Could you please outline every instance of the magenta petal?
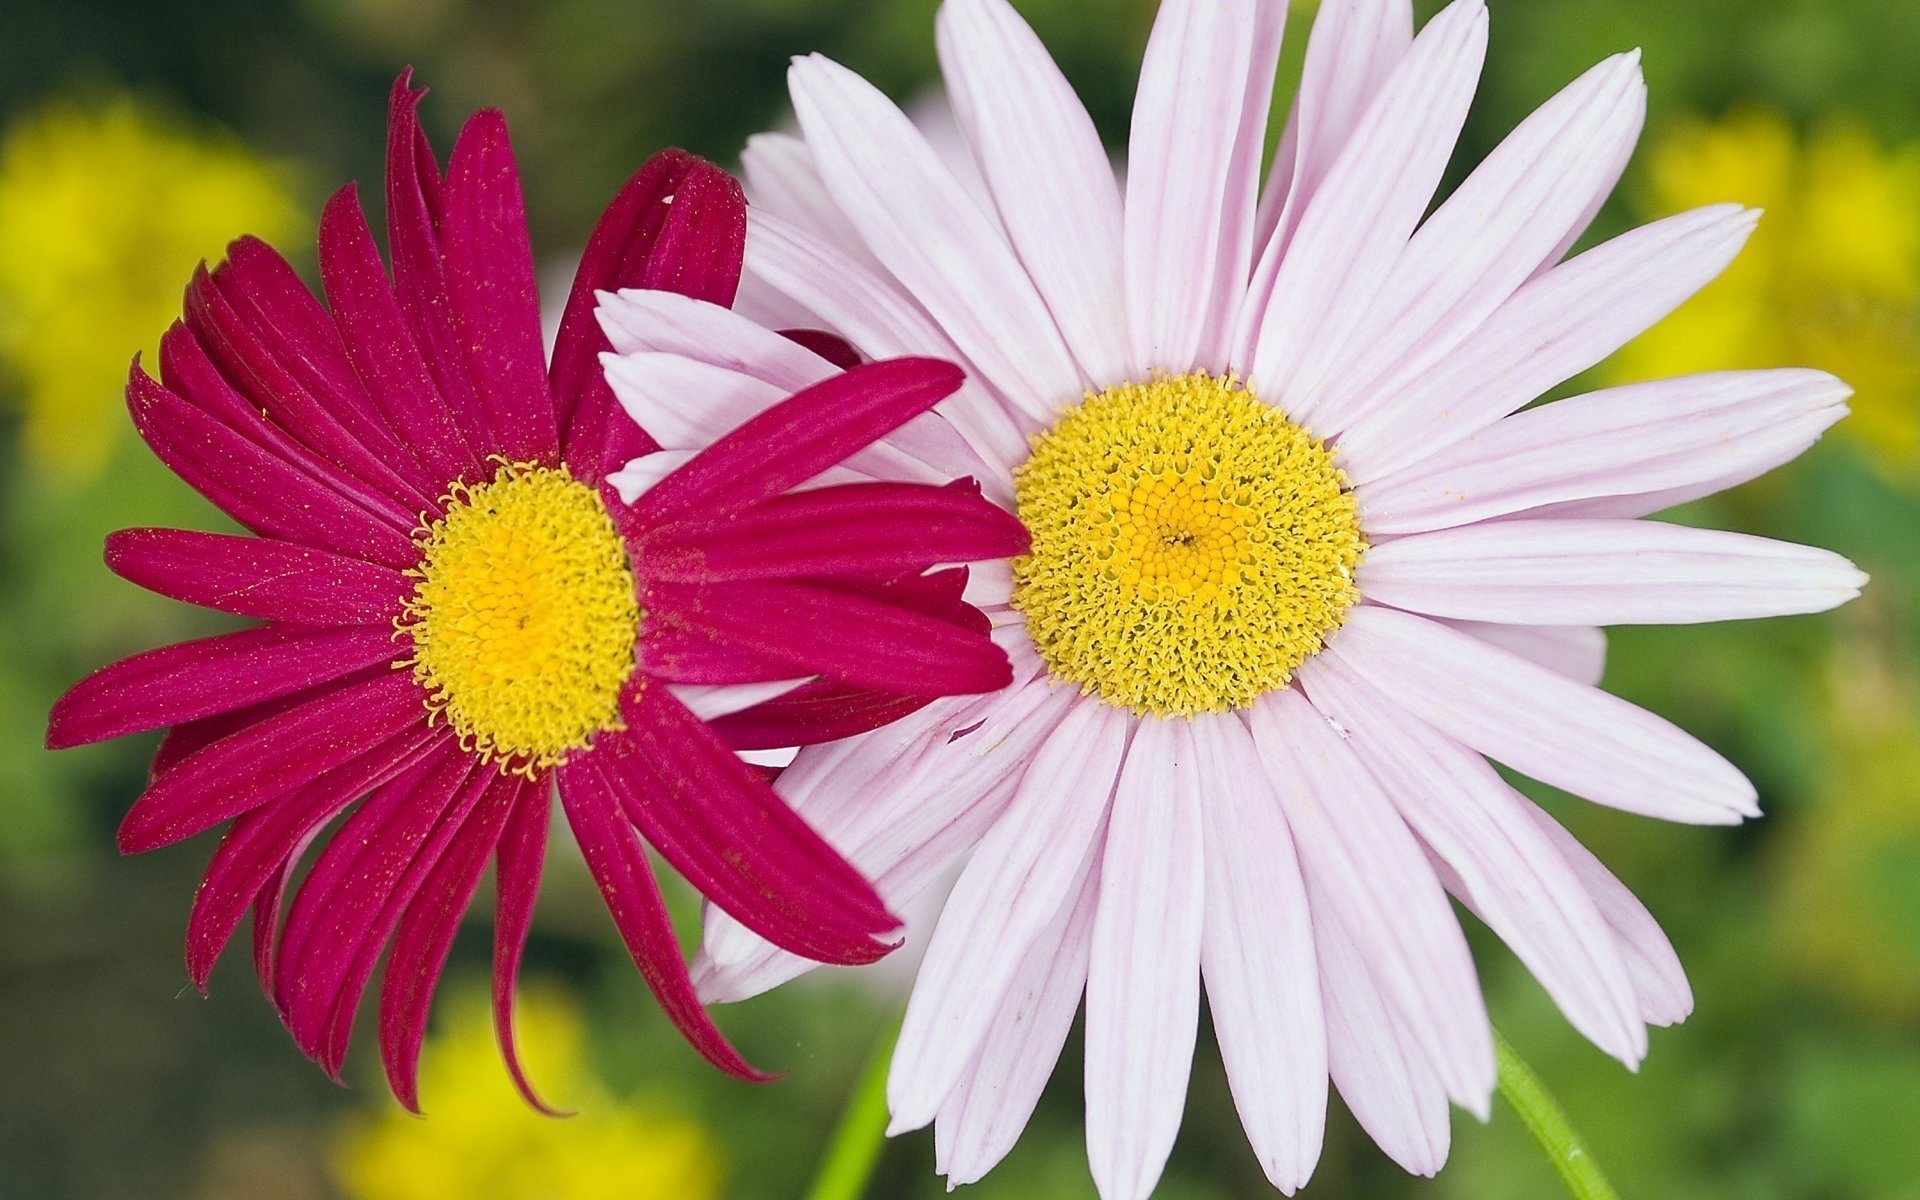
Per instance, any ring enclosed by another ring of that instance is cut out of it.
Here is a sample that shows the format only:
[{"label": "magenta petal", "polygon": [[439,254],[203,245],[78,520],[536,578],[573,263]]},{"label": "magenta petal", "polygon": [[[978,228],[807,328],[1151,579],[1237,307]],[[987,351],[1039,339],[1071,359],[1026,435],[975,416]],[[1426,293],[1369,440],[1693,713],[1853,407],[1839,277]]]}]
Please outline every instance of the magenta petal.
[{"label": "magenta petal", "polygon": [[134,424],[158,457],[188,484],[245,527],[262,535],[319,547],[403,570],[414,563],[419,554],[408,534],[412,520],[384,519],[289,461],[238,434],[153,381],[135,365],[130,378],[128,400]]},{"label": "magenta petal", "polygon": [[922,708],[935,697],[905,695],[816,681],[754,707],[712,719],[708,724],[734,750],[755,750],[811,745],[838,740],[881,728]]},{"label": "magenta petal", "polygon": [[384,416],[441,489],[454,480],[477,475],[484,459],[467,444],[455,415],[436,384],[402,312],[394,288],[383,267],[353,184],[335,194],[322,212],[319,241],[319,263],[327,297],[350,360],[384,410]]},{"label": "magenta petal", "polygon": [[546,847],[551,805],[550,789],[544,784],[523,789],[510,815],[496,852],[496,905],[492,999],[495,1026],[500,1051],[514,1085],[528,1105],[549,1116],[565,1115],[544,1102],[533,1087],[520,1058],[514,1027],[514,1003],[518,978],[540,884]]},{"label": "magenta petal", "polygon": [[635,286],[670,291],[730,307],[738,287],[744,251],[745,201],[736,182],[714,165],[678,150],[665,150],[651,157],[616,194],[588,241],[561,323],[549,377],[561,418],[567,461],[581,478],[600,478],[623,462],[657,447],[619,412],[602,371],[598,355],[610,347],[595,318],[596,292]]},{"label": "magenta petal", "polygon": [[815,384],[750,419],[688,461],[639,498],[635,506],[616,515],[631,530],[648,530],[693,513],[719,517],[778,495],[818,475],[932,407],[958,389],[965,378],[959,367],[935,359],[903,358],[865,365]]},{"label": "magenta petal", "polygon": [[680,522],[653,532],[636,546],[636,568],[644,578],[698,583],[791,577],[890,578],[941,563],[1006,558],[1026,553],[1029,538],[1018,518],[967,488],[937,488],[907,483],[856,483],[781,495],[721,522]]},{"label": "magenta petal", "polygon": [[47,746],[55,750],[211,716],[302,691],[393,659],[392,630],[371,625],[322,630],[285,626],[270,626],[181,643],[136,655],[100,669],[79,682],[54,704],[49,720]]},{"label": "magenta petal", "polygon": [[842,683],[888,691],[910,690],[917,694],[946,695],[992,692],[1008,685],[1013,677],[1005,652],[977,632],[944,620],[860,595],[789,582],[741,582],[701,588],[648,584],[642,605],[661,605],[664,619],[705,633],[718,643],[806,665],[803,674],[818,674]]},{"label": "magenta petal", "polygon": [[441,224],[441,245],[451,316],[489,426],[497,435],[492,449],[514,462],[553,462],[559,446],[556,416],[547,385],[538,296],[521,187],[503,116],[496,110],[483,110],[469,119],[454,148],[446,177]]},{"label": "magenta petal", "polygon": [[834,334],[814,329],[788,329],[778,331],[784,337],[809,350],[841,370],[849,370],[862,364],[866,360],[850,342]]},{"label": "magenta petal", "polygon": [[380,625],[389,629],[415,586],[402,572],[354,558],[267,538],[159,528],[138,528],[109,533],[105,546],[105,564],[117,575],[151,591],[181,601],[246,617],[317,626]]},{"label": "magenta petal", "polygon": [[591,763],[646,839],[707,898],[780,948],[823,962],[857,964],[875,961],[892,948],[875,940],[900,926],[867,879],[822,839],[707,727],[661,686],[644,686],[623,705],[628,732],[596,744]]},{"label": "magenta petal", "polygon": [[462,919],[526,780],[516,776],[496,773],[446,853],[440,857],[403,916],[383,978],[380,1002],[380,1038],[383,1062],[395,1098],[411,1111],[418,1113],[418,1061],[435,989]]},{"label": "magenta petal", "polygon": [[582,765],[563,768],[559,774],[560,799],[581,850],[634,962],[665,1012],[693,1047],[718,1068],[745,1081],[760,1082],[773,1078],[748,1064],[720,1033],[696,995],[664,902],[636,830],[621,816],[618,799],[608,788],[588,758]]},{"label": "magenta petal", "polygon": [[[637,653],[640,670],[652,679],[675,683],[714,685],[767,682],[789,679],[812,674],[803,664],[785,655],[729,643],[722,635],[672,622],[672,615],[650,611],[641,629]],[[698,603],[695,597],[707,594],[701,590],[665,585],[654,590],[657,597],[670,591],[684,597],[682,604]]]},{"label": "magenta petal", "polygon": [[431,736],[419,687],[405,672],[389,671],[366,681],[342,686],[217,741],[192,754],[155,779],[127,813],[117,837],[123,853],[142,852],[186,838],[267,802],[330,770],[372,757],[370,774],[384,779],[413,745],[399,736],[412,725],[421,741]]}]

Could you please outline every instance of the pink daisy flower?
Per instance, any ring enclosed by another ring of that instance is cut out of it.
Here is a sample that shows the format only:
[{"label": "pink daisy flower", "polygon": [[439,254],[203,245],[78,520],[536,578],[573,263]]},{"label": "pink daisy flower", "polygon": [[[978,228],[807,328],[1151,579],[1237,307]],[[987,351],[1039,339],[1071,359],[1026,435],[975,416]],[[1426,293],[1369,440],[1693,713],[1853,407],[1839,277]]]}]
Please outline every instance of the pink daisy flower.
[{"label": "pink daisy flower", "polygon": [[[755,707],[759,726],[812,718],[847,732],[871,728],[940,694],[993,691],[1011,679],[982,617],[960,601],[966,570],[929,567],[1016,552],[1026,543],[1017,521],[971,488],[856,483],[788,494],[953,392],[959,369],[923,358],[873,364],[822,381],[674,461],[637,505],[622,505],[602,477],[653,443],[614,414],[597,356],[607,345],[592,316],[594,290],[631,283],[726,305],[737,287],[745,204],[725,172],[674,150],[655,157],[622,188],[591,237],[548,365],[519,182],[502,115],[484,110],[466,123],[444,177],[416,120],[420,96],[403,74],[392,94],[387,190],[389,277],[351,184],[327,204],[318,239],[326,308],[266,244],[245,239],[188,287],[185,318],[165,335],[157,382],[135,364],[128,392],[134,423],[158,456],[252,536],[164,529],[122,530],[106,546],[113,571],[159,594],[265,622],[252,628],[137,655],[86,678],[54,706],[47,742],[60,748],[168,726],[147,787],[119,829],[124,852],[149,851],[231,821],[195,900],[186,937],[189,974],[200,987],[250,906],[258,976],[303,1051],[338,1076],[361,995],[390,942],[379,1007],[383,1059],[394,1094],[416,1108],[416,1066],[431,999],[458,925],[489,860],[496,866],[495,1002],[502,1052],[518,1086],[537,1105],[513,1049],[512,994],[538,890],[554,791],[632,957],[668,1014],[701,1054],[735,1076],[762,1077],[722,1038],[696,997],[644,850],[649,843],[709,899],[785,950],[825,962],[871,962],[897,923],[870,885],[795,815],[706,719]],[[337,819],[339,827],[281,914],[283,893],[306,849]]]},{"label": "pink daisy flower", "polygon": [[[1772,371],[1676,379],[1525,407],[1617,349],[1723,270],[1756,220],[1731,205],[1684,213],[1567,257],[1622,171],[1641,127],[1645,94],[1636,54],[1603,61],[1530,116],[1429,216],[1483,65],[1488,20],[1481,0],[1458,0],[1416,34],[1407,0],[1326,0],[1311,34],[1300,94],[1269,178],[1258,177],[1286,5],[1276,0],[1164,0],[1145,56],[1122,187],[1084,109],[1036,37],[1004,0],[946,0],[937,23],[941,67],[971,162],[957,169],[872,85],[819,56],[796,61],[789,77],[800,133],[751,144],[747,281],[755,312],[837,333],[868,354],[930,353],[966,365],[969,381],[937,411],[965,449],[890,441],[928,477],[971,473],[1031,531],[1031,553],[973,579],[1016,675],[997,695],[943,701],[878,732],[802,751],[777,790],[899,904],[968,856],[926,948],[888,1081],[894,1132],[935,1123],[939,1167],[955,1185],[981,1178],[1017,1140],[1085,997],[1087,1143],[1093,1176],[1105,1200],[1136,1200],[1158,1181],[1181,1118],[1203,987],[1238,1110],[1269,1179],[1285,1192],[1303,1185],[1319,1157],[1329,1078],[1382,1149],[1414,1173],[1434,1173],[1447,1155],[1449,1099],[1485,1117],[1496,1073],[1487,1015],[1450,893],[1512,945],[1583,1034],[1630,1066],[1646,1053],[1647,1025],[1680,1021],[1692,1002],[1676,957],[1646,910],[1548,816],[1500,779],[1489,759],[1595,802],[1673,821],[1730,824],[1757,814],[1755,790],[1729,762],[1663,719],[1599,690],[1606,624],[1704,621],[1825,610],[1857,594],[1861,573],[1823,550],[1641,519],[1787,462],[1844,413],[1845,386],[1815,371]],[[615,394],[650,429],[696,394],[742,416],[820,367],[740,315],[673,295],[614,300]],[[751,996],[808,967],[712,909],[696,977],[711,1000]]]}]

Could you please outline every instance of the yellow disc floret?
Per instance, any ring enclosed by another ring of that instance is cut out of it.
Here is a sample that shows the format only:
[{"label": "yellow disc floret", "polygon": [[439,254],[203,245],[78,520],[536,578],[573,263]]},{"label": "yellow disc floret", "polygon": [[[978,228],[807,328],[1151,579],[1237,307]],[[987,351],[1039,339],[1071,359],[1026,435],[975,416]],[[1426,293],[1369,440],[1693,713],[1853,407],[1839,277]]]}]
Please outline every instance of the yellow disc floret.
[{"label": "yellow disc floret", "polygon": [[418,581],[397,627],[412,643],[411,673],[426,690],[429,712],[449,722],[467,749],[505,769],[528,773],[560,763],[602,731],[620,727],[619,696],[635,668],[634,645],[639,612],[624,544],[596,491],[562,470],[521,463],[504,463],[491,481],[475,486],[456,484],[444,501],[445,514],[417,531],[422,560],[411,573]]},{"label": "yellow disc floret", "polygon": [[1297,667],[1320,648],[1358,596],[1352,577],[1365,547],[1354,498],[1320,441],[1231,379],[1196,373],[1127,384],[1087,398],[1035,439],[1031,456],[1015,473],[1018,512],[1033,538],[1030,555],[1015,561],[1013,602],[1053,675],[1078,683],[1084,692],[1143,715],[1174,716],[1235,709],[1288,682]]}]

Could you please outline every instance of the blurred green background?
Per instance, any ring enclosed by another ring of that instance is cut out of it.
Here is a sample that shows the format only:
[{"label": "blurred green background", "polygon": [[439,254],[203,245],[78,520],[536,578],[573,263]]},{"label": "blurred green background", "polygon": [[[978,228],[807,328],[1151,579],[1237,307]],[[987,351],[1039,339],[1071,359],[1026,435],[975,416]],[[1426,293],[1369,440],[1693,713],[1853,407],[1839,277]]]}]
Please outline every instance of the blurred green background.
[{"label": "blurred green background", "polygon": [[[8,0],[0,14],[0,748],[0,1197],[563,1199],[796,1198],[874,1037],[902,1002],[900,972],[823,977],[720,1014],[749,1056],[788,1078],[753,1089],[708,1072],[665,1026],[620,950],[588,878],[564,853],[549,875],[529,957],[528,1052],[552,1099],[584,1115],[555,1123],[516,1110],[481,1025],[488,905],[477,905],[444,986],[425,1078],[426,1121],[398,1115],[363,1044],[339,1089],[299,1057],[239,961],[223,964],[205,1001],[187,987],[178,942],[209,839],[133,860],[116,857],[110,831],[141,782],[146,742],[49,755],[39,747],[45,708],[66,684],[115,656],[209,629],[207,619],[112,579],[98,562],[101,535],[118,526],[216,521],[136,445],[118,402],[127,359],[157,341],[194,263],[245,230],[269,236],[309,268],[313,218],[324,195],[345,178],[378,181],[386,87],[407,62],[436,90],[424,113],[443,149],[467,111],[491,103],[507,109],[526,176],[537,244],[561,273],[603,201],[645,154],[672,142],[730,163],[745,135],[782,120],[784,59],[818,48],[906,99],[930,83],[932,0],[38,0]],[[1547,799],[1660,916],[1692,972],[1699,1007],[1632,1076],[1582,1042],[1505,951],[1474,929],[1494,1018],[1555,1089],[1628,1200],[1906,1200],[1920,1196],[1920,317],[1920,5],[1911,0],[1493,0],[1493,51],[1460,161],[1473,162],[1528,110],[1605,53],[1642,45],[1653,96],[1647,141],[1596,233],[1699,203],[1736,199],[1769,208],[1760,236],[1727,278],[1585,384],[1723,367],[1813,363],[1856,383],[1855,415],[1799,463],[1682,517],[1836,547],[1875,576],[1864,599],[1834,615],[1734,626],[1616,631],[1608,685],[1693,729],[1752,773],[1769,816],[1739,831],[1676,828]],[[1540,1200],[1559,1186],[1504,1110],[1485,1128],[1456,1113],[1454,1161],[1436,1182],[1404,1178],[1334,1107],[1326,1157],[1306,1196]],[[1153,0],[1018,0],[1119,147]],[[1267,1195],[1204,1032],[1182,1136],[1160,1195],[1178,1200]],[[1021,1145],[974,1193],[984,1199],[1092,1197],[1081,1146],[1076,1040]],[[938,1197],[929,1134],[889,1144],[872,1196]],[[1297,6],[1288,62],[1298,65],[1311,3]]]}]

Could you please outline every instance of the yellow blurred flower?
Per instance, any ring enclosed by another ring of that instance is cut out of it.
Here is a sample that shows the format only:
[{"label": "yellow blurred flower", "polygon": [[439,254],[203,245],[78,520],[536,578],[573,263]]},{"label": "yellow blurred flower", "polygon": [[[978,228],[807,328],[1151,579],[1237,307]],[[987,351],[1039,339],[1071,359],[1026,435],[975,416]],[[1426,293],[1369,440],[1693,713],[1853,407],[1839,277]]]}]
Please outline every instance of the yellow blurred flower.
[{"label": "yellow blurred flower", "polygon": [[0,141],[0,356],[19,391],[25,411],[25,451],[35,462],[66,475],[87,476],[101,469],[124,422],[118,414],[129,362],[136,350],[152,357],[164,328],[176,317],[183,288],[198,260],[218,258],[226,242],[245,232],[275,241],[293,236],[303,224],[283,170],[258,158],[227,136],[191,128],[125,96],[85,105],[59,102],[15,118]]},{"label": "yellow blurred flower", "polygon": [[426,1046],[422,1062],[422,1095],[428,1107],[424,1119],[391,1107],[382,1116],[351,1118],[341,1133],[334,1156],[336,1177],[351,1200],[715,1200],[723,1193],[722,1149],[699,1124],[661,1108],[612,1096],[586,1062],[582,1019],[570,1002],[550,990],[523,989],[516,1023],[531,1076],[547,1100],[578,1114],[560,1119],[529,1110],[501,1068],[485,993],[473,992],[449,1005],[447,1029]]},{"label": "yellow blurred flower", "polygon": [[1651,213],[1667,213],[1709,203],[1735,201],[1768,210],[1751,244],[1727,272],[1675,315],[1619,353],[1609,368],[1619,380],[1638,380],[1708,370],[1814,365],[1838,375],[1856,388],[1852,417],[1839,428],[1866,448],[1877,467],[1896,480],[1920,481],[1920,143],[1888,153],[1861,129],[1834,125],[1804,140],[1776,113],[1747,110],[1713,123],[1694,118],[1677,125],[1654,145],[1647,167],[1646,200]]}]

